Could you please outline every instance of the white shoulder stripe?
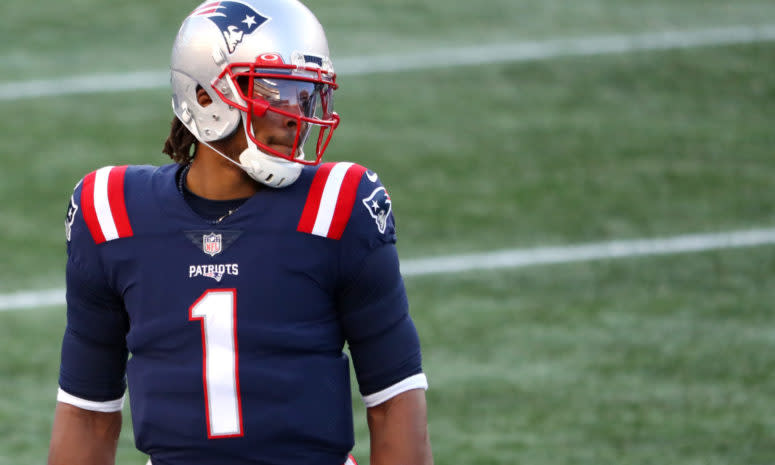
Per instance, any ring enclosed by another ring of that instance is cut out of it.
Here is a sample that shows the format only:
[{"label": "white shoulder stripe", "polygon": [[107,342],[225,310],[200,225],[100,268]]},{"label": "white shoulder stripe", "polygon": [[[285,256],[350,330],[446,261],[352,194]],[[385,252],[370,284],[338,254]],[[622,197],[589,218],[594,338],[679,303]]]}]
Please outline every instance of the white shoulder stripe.
[{"label": "white shoulder stripe", "polygon": [[125,397],[123,396],[120,398],[115,400],[102,402],[91,401],[74,396],[65,391],[60,387],[57,394],[57,401],[75,406],[85,410],[109,413],[121,411],[123,408]]},{"label": "white shoulder stripe", "polygon": [[428,384],[426,375],[423,372],[409,377],[391,386],[376,393],[365,396],[363,396],[363,400],[366,407],[372,407],[380,404],[404,392],[414,389],[428,389]]},{"label": "white shoulder stripe", "polygon": [[96,170],[94,190],[94,204],[99,224],[106,241],[110,241],[119,238],[115,221],[111,212],[108,194],[108,181],[110,172],[113,166],[108,166]]},{"label": "white shoulder stripe", "polygon": [[353,163],[346,162],[342,162],[336,164],[331,170],[328,176],[322,195],[319,208],[312,233],[323,237],[327,236],[332,222],[340,190],[346,173]]}]

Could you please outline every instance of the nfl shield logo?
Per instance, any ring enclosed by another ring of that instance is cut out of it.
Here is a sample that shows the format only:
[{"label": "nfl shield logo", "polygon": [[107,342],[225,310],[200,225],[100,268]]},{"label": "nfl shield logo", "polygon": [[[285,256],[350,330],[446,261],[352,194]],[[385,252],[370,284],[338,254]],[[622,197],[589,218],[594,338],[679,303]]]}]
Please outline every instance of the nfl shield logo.
[{"label": "nfl shield logo", "polygon": [[211,233],[203,236],[203,252],[211,256],[214,256],[222,251],[222,235],[220,234]]}]

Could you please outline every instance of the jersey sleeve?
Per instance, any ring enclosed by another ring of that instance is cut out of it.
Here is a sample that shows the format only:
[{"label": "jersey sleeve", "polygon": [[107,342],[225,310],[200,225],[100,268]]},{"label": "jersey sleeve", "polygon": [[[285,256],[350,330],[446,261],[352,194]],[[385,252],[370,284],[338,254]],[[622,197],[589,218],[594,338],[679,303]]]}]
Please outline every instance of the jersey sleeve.
[{"label": "jersey sleeve", "polygon": [[84,220],[81,198],[83,183],[79,183],[71,197],[65,224],[67,244],[66,286],[67,322],[62,344],[58,400],[90,410],[107,411],[120,411],[125,387],[125,372],[128,353],[125,339],[128,328],[128,319],[119,295],[111,288],[105,274],[99,248]]},{"label": "jersey sleeve", "polygon": [[416,328],[410,316],[407,296],[400,270],[396,244],[395,221],[392,210],[392,200],[375,173],[366,171],[361,179],[349,222],[342,238],[341,270],[343,279],[338,298],[340,317],[352,358],[360,391],[368,408],[410,389],[427,388],[427,380],[423,373],[420,343]]}]

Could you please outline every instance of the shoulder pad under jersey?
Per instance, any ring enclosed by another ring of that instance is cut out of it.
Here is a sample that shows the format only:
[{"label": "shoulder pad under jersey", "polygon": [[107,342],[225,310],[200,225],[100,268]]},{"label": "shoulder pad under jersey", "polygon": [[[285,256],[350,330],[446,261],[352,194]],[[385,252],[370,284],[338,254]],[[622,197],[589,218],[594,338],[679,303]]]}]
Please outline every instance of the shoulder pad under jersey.
[{"label": "shoulder pad under jersey", "polygon": [[86,175],[81,184],[80,207],[84,220],[95,243],[99,244],[121,238],[131,237],[133,233],[127,211],[124,195],[124,181],[128,166],[106,166]]},{"label": "shoulder pad under jersey", "polygon": [[297,227],[297,231],[337,240],[341,238],[349,220],[356,200],[357,193],[363,174],[367,171],[365,167],[349,162],[323,163],[317,170],[311,183],[301,218]]}]

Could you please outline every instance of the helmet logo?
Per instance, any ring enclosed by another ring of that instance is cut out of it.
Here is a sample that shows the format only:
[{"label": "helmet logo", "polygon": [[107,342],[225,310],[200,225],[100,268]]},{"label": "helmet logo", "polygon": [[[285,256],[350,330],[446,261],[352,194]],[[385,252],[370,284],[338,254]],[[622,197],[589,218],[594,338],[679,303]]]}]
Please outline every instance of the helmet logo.
[{"label": "helmet logo", "polygon": [[190,16],[202,16],[206,17],[219,27],[221,31],[230,54],[233,53],[237,47],[242,41],[245,35],[250,35],[269,19],[262,15],[246,4],[234,1],[217,1],[203,4],[194,11]]}]

